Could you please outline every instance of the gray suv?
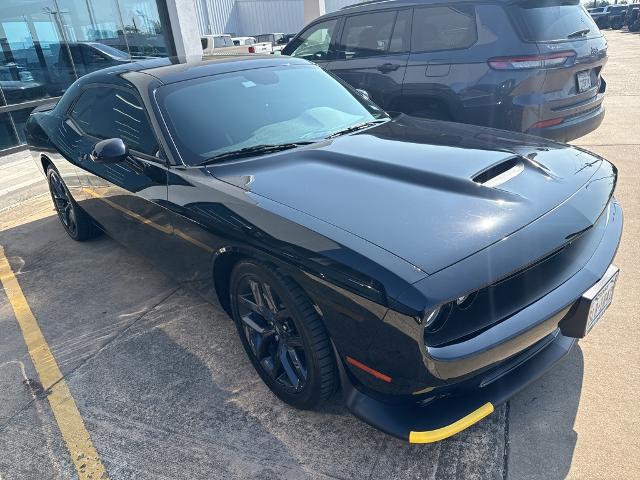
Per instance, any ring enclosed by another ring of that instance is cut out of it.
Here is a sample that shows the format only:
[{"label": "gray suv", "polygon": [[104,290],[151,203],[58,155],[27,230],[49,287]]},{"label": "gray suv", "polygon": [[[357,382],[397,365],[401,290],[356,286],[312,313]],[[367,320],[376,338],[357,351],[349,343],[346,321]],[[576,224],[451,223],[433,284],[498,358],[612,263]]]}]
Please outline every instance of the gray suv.
[{"label": "gray suv", "polygon": [[578,0],[502,0],[447,2],[440,0],[384,0],[357,4],[319,18],[302,30],[283,50],[283,54],[312,60],[356,88],[366,90],[372,99],[387,111],[396,111],[418,116],[475,124],[529,133],[567,142],[598,128],[604,116],[603,99],[606,84],[600,73],[607,60],[607,43],[593,20]]}]

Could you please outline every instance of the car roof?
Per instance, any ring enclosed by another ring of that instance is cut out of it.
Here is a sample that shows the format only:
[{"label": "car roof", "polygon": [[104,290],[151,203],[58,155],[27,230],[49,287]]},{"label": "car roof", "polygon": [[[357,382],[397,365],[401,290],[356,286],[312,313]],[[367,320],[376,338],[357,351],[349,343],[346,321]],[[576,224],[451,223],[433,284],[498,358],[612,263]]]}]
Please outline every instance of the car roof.
[{"label": "car roof", "polygon": [[190,57],[166,57],[140,60],[103,69],[84,76],[81,80],[92,83],[100,82],[110,77],[131,72],[141,72],[155,77],[162,83],[166,84],[212,75],[237,71],[285,65],[313,65],[312,63],[302,59],[285,56],[242,54],[227,55],[221,54],[207,57],[198,56]]},{"label": "car roof", "polygon": [[[347,14],[380,10],[391,8],[411,7],[429,5],[443,5],[461,3],[487,3],[487,0],[457,0],[452,1],[442,0],[371,0],[346,6],[334,12],[329,13],[321,17],[323,19],[337,17]],[[489,0],[489,3],[516,3],[521,0]]]}]

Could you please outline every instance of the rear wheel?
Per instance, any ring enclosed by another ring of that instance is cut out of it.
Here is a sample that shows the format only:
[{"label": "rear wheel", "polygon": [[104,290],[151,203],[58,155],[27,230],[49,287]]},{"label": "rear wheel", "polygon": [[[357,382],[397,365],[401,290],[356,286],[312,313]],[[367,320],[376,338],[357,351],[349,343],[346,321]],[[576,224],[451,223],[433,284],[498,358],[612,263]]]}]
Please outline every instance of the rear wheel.
[{"label": "rear wheel", "polygon": [[100,231],[96,228],[91,219],[75,202],[60,175],[53,167],[49,167],[47,171],[47,178],[51,195],[57,214],[64,229],[71,238],[77,241],[84,241],[99,235]]},{"label": "rear wheel", "polygon": [[275,270],[259,263],[247,260],[239,263],[231,274],[230,296],[232,313],[245,350],[258,373],[275,395],[285,402],[297,408],[306,409],[312,408],[328,398],[335,390],[337,383],[337,372],[329,337],[320,317],[301,289],[292,281]]}]

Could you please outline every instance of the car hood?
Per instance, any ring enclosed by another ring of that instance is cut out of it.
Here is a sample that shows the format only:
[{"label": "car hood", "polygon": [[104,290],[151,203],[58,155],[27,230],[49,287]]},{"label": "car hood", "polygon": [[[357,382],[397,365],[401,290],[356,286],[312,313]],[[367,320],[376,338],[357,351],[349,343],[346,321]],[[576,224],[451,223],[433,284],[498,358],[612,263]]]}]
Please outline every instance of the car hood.
[{"label": "car hood", "polygon": [[[261,196],[266,197],[346,230],[404,259],[427,273],[434,273],[504,238],[527,225],[562,203],[581,188],[596,172],[602,160],[583,151],[536,137],[473,126],[417,119],[403,115],[386,123],[364,131],[273,155],[244,159],[209,167],[209,173],[219,179]],[[576,225],[584,225],[584,218],[576,219]]]}]

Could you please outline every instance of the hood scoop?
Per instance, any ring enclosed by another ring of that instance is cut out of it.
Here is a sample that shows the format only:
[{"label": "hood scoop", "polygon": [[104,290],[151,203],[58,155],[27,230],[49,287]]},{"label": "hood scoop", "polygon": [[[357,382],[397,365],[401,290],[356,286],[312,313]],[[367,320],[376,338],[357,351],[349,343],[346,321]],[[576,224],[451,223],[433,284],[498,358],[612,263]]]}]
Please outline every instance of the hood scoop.
[{"label": "hood scoop", "polygon": [[524,171],[525,166],[523,161],[520,157],[514,156],[491,166],[475,175],[472,179],[474,182],[485,187],[494,188],[512,179]]}]

